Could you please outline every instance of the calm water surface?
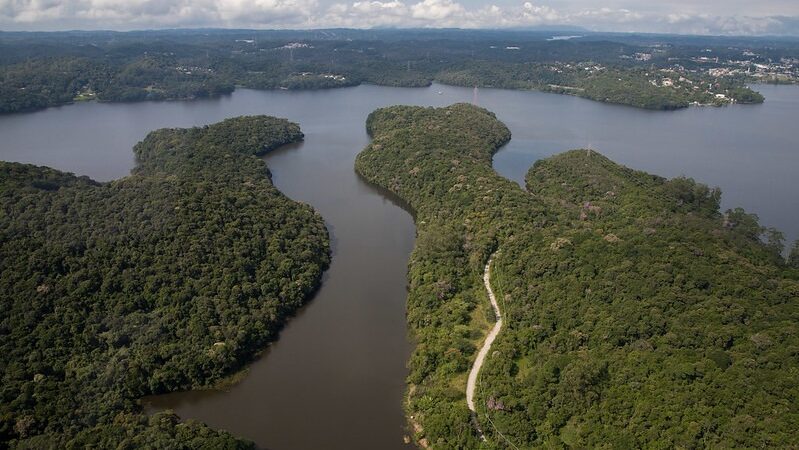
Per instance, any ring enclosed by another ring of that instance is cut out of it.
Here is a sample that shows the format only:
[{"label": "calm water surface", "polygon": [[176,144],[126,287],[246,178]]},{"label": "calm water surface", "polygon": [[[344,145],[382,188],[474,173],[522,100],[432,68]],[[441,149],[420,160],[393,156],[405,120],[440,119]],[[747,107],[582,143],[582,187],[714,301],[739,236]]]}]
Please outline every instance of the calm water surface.
[{"label": "calm water surface", "polygon": [[[35,113],[0,117],[0,159],[46,165],[105,181],[127,175],[134,163],[131,147],[154,128],[201,125],[244,114],[271,114],[299,122],[307,137],[303,143],[276,151],[265,157],[277,186],[291,198],[311,204],[325,217],[333,238],[334,258],[314,300],[287,324],[277,341],[253,364],[246,379],[226,392],[186,392],[151,398],[150,408],[172,408],[184,418],[195,418],[256,441],[261,447],[273,449],[402,449],[405,430],[401,406],[409,351],[405,323],[405,273],[415,234],[412,219],[401,207],[358,179],[353,170],[354,157],[368,142],[364,125],[367,114],[378,107],[394,104],[443,105],[472,100],[472,89],[441,86],[419,89],[361,86],[353,88],[311,92],[262,91],[240,90],[222,99],[187,102],[121,104],[77,104]],[[799,87],[758,86],[767,98],[766,105],[650,112],[551,94],[481,89],[478,102],[496,113],[513,131],[513,139],[494,159],[498,172],[519,182],[534,160],[572,148],[589,146],[624,164],[666,176],[688,175],[724,190],[724,207],[741,206],[760,215],[764,225],[779,227],[791,240],[799,236],[799,185],[793,177],[799,167],[799,138],[794,125],[799,113]]]}]

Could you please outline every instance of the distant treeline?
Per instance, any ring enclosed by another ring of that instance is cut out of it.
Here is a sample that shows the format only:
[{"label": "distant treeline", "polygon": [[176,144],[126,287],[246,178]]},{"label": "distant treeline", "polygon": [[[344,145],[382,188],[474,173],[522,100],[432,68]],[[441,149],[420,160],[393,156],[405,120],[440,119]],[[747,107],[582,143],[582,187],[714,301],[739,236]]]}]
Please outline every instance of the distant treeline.
[{"label": "distant treeline", "polygon": [[[799,424],[799,387],[794,379],[799,367],[799,248],[795,244],[788,262],[782,257],[782,234],[759,226],[756,217],[738,209],[719,212],[720,192],[687,178],[667,179],[623,167],[590,150],[575,150],[537,162],[527,175],[527,191],[495,173],[490,163],[493,152],[510,138],[508,129],[486,110],[461,104],[443,108],[391,107],[375,111],[366,122],[374,141],[356,158],[356,170],[367,179],[397,194],[415,209],[418,235],[409,268],[408,321],[416,346],[410,361],[408,414],[423,445],[438,449],[464,448],[613,447],[621,448],[674,447],[796,447]],[[480,427],[489,439],[483,444],[471,423],[465,400],[466,374],[493,317],[480,276],[490,254],[495,254],[491,279],[506,321],[481,373],[477,394]]]},{"label": "distant treeline", "polygon": [[131,176],[103,184],[48,168],[0,162],[0,350],[3,356],[0,366],[0,445],[21,448],[238,448],[252,445],[193,421],[181,422],[171,413],[144,416],[137,401],[142,396],[206,386],[237,370],[270,341],[287,317],[309,298],[329,260],[328,235],[321,217],[309,207],[289,200],[271,184],[265,163],[255,155],[303,138],[298,126],[283,119],[262,116],[237,118],[201,128],[156,130],[134,148],[138,163]]},{"label": "distant treeline", "polygon": [[[404,40],[389,32],[375,32],[354,40],[344,34],[243,32],[234,30],[209,33],[193,32],[114,33],[0,34],[0,113],[26,111],[83,100],[120,101],[187,99],[217,96],[232,92],[236,86],[263,89],[318,89],[357,85],[361,83],[410,87],[426,86],[434,81],[465,86],[489,86],[516,89],[534,89],[582,96],[591,99],[653,109],[675,109],[694,103],[711,104],[722,102],[716,92],[741,103],[763,102],[762,96],[745,86],[746,78],[719,79],[709,78],[699,72],[684,74],[692,85],[666,86],[651,83],[660,68],[670,67],[669,57],[694,55],[695,48],[669,47],[644,62],[628,57],[639,52],[652,52],[650,47],[606,40],[546,41],[542,34],[455,32],[429,35],[421,31],[405,30]],[[772,51],[782,55],[794,55],[790,47]],[[576,64],[598,65],[602,68],[592,71]]]}]

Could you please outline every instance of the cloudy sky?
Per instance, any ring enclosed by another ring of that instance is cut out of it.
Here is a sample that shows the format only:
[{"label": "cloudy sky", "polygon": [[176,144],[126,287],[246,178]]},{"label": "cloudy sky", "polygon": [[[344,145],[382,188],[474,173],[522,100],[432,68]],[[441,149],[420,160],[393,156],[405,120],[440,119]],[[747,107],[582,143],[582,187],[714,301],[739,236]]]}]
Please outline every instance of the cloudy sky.
[{"label": "cloudy sky", "polygon": [[799,35],[799,0],[513,0],[203,0],[0,0],[0,31],[19,30],[110,29],[118,30],[189,27],[257,28],[261,29],[346,27],[357,28],[386,27],[437,27],[496,28],[562,25],[578,26],[597,31],[629,31],[739,35],[782,34]]}]

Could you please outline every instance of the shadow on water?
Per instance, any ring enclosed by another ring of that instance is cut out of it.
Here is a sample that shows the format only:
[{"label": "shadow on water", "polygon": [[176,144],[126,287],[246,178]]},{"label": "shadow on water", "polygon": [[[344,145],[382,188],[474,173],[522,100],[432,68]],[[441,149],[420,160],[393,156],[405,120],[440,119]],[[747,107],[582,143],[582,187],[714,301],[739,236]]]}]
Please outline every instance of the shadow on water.
[{"label": "shadow on water", "polygon": [[377,193],[391,204],[403,210],[410,215],[414,222],[415,223],[417,216],[415,209],[411,205],[391,191],[386,189],[379,185],[373,183],[360,174],[357,170],[353,170],[358,180],[370,189]]}]

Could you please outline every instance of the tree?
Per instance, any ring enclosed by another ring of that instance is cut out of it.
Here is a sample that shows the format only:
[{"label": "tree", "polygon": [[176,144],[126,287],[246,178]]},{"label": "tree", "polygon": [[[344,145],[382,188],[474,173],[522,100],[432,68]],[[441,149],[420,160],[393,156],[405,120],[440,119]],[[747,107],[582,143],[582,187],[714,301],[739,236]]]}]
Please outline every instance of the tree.
[{"label": "tree", "polygon": [[756,214],[748,214],[743,208],[738,207],[726,211],[726,225],[746,237],[754,240],[759,239],[762,232],[762,229],[758,222],[759,218]]},{"label": "tree", "polygon": [[794,243],[789,254],[787,263],[789,267],[799,269],[799,240],[794,242]]},{"label": "tree", "polygon": [[782,253],[784,249],[784,234],[778,230],[774,228],[768,227],[770,228],[763,228],[762,232],[762,236],[766,247],[780,260],[782,260]]}]

